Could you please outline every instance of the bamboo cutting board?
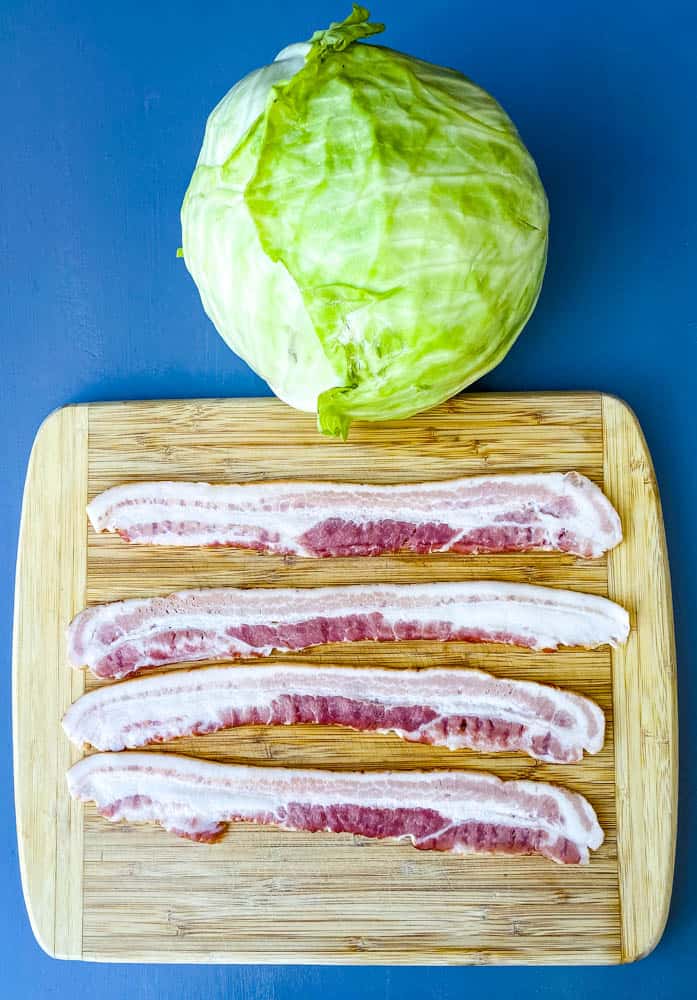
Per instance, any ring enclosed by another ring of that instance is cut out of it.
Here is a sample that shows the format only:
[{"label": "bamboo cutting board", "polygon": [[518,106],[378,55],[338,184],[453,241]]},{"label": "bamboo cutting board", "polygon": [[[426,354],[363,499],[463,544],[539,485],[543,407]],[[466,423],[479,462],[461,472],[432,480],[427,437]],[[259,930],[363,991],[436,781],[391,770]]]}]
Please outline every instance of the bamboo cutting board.
[{"label": "bamboo cutting board", "polygon": [[[615,963],[635,960],[650,951],[662,934],[670,897],[676,828],[677,734],[674,642],[668,568],[657,486],[643,436],[631,411],[613,396],[562,394],[467,395],[405,422],[354,426],[348,444],[321,438],[311,418],[270,399],[145,402],[72,406],[51,414],[37,434],[27,474],[19,547],[14,630],[14,759],[19,852],[25,898],[34,933],[44,950],[57,957],[112,961],[390,963]],[[402,582],[495,578],[572,588],[609,596],[628,608],[633,628],[623,649],[544,654],[495,646],[423,642],[327,646],[292,656],[296,662],[395,667],[474,666],[500,675],[565,685],[597,700],[608,716],[604,751],[576,765],[554,766],[513,754],[486,756],[325,727],[249,728],[168,743],[163,747],[227,762],[367,769],[483,768],[502,776],[555,780],[589,797],[607,836],[587,867],[561,868],[540,858],[466,857],[415,851],[411,846],[342,835],[296,833],[236,824],[218,845],[195,845],[153,828],[111,824],[68,798],[64,773],[79,755],[64,736],[59,721],[69,704],[95,680],[68,667],[63,632],[71,617],[86,604],[208,586],[303,586],[368,580]],[[304,560],[228,550],[146,549],[93,533],[84,514],[88,498],[118,482],[154,479],[225,481],[294,478],[395,483],[483,473],[574,469],[602,485],[622,517],[626,541],[606,558],[590,561],[552,554],[479,556],[407,554],[370,559]]]}]

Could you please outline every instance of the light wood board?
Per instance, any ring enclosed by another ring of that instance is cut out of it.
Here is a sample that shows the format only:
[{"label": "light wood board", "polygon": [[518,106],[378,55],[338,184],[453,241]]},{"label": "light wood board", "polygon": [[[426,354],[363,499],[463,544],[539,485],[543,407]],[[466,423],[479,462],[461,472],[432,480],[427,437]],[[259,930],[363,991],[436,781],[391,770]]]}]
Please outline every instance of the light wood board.
[{"label": "light wood board", "polygon": [[[96,404],[65,408],[49,416],[37,435],[27,474],[18,557],[14,644],[14,757],[19,851],[25,898],[35,936],[45,951],[58,957],[110,961],[388,963],[593,963],[632,961],[651,950],[662,934],[671,892],[677,803],[677,729],[674,645],[669,576],[658,492],[648,451],[634,416],[621,401],[597,394],[469,394],[405,422],[353,426],[349,443],[323,439],[311,419],[274,400],[209,400]],[[588,796],[607,836],[587,867],[562,868],[540,858],[458,857],[345,835],[291,833],[239,823],[216,845],[194,845],[154,828],[112,824],[69,800],[63,773],[77,756],[60,729],[61,715],[84,688],[97,683],[67,664],[63,632],[72,615],[87,604],[208,586],[303,586],[372,581],[461,580],[479,577],[538,583],[608,595],[629,608],[632,630],[624,649],[543,654],[488,645],[421,643],[331,645],[291,657],[299,663],[390,666],[475,666],[500,675],[565,685],[597,700],[607,714],[607,741],[602,753],[569,767],[540,764],[518,754],[483,755],[404,743],[395,738],[313,726],[244,729],[172,742],[164,748],[230,762],[366,769],[483,768],[501,776],[555,780]],[[549,554],[468,557],[448,554],[312,561],[227,550],[163,550],[134,547],[89,529],[84,508],[89,497],[120,482],[164,478],[222,482],[293,478],[394,483],[490,472],[572,470],[583,472],[604,488],[622,516],[626,541],[606,558],[590,561]]]}]

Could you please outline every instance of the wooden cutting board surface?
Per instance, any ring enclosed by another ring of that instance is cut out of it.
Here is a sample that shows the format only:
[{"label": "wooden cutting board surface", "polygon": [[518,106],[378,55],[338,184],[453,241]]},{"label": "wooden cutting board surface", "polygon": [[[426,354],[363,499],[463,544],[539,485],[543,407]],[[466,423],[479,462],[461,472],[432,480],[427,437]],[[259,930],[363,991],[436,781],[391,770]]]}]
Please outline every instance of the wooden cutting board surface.
[{"label": "wooden cutting board surface", "polygon": [[[270,399],[137,402],[72,406],[51,414],[38,433],[27,472],[17,570],[13,676],[16,809],[23,889],[34,933],[44,950],[57,957],[112,961],[388,963],[615,963],[634,960],[651,949],[662,933],[670,899],[676,830],[677,746],[675,663],[670,587],[660,503],[650,457],[634,414],[613,396],[563,394],[470,394],[402,423],[354,426],[348,444],[319,437],[312,419]],[[482,668],[497,675],[555,683],[593,697],[607,713],[607,741],[602,753],[569,767],[538,763],[518,754],[483,755],[404,743],[395,738],[314,726],[250,728],[172,742],[163,748],[229,762],[345,769],[479,768],[509,778],[552,779],[586,795],[595,807],[607,838],[587,867],[559,867],[540,858],[460,857],[346,835],[295,833],[239,824],[217,845],[191,844],[155,828],[110,824],[67,796],[64,772],[80,755],[65,739],[59,720],[71,701],[96,682],[67,663],[63,629],[84,605],[206,586],[305,586],[373,581],[409,582],[492,578],[572,588],[609,596],[629,608],[632,635],[623,649],[544,654],[489,645],[421,643],[331,645],[291,657],[302,664],[372,665],[406,669],[431,665]],[[574,469],[601,485],[621,514],[626,541],[606,558],[590,561],[551,554],[479,556],[409,554],[368,559],[304,560],[228,550],[163,550],[134,547],[89,529],[84,506],[96,493],[126,480],[181,479],[216,483],[285,478],[388,483],[449,478],[468,474]]]}]

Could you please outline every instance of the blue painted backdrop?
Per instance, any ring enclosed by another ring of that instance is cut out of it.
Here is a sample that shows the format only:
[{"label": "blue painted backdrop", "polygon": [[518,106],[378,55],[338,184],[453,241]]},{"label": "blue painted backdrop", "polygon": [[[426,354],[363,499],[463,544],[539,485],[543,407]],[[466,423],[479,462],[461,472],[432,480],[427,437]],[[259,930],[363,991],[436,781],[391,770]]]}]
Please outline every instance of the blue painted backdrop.
[{"label": "blue painted backdrop", "polygon": [[661,486],[672,562],[679,658],[683,761],[677,875],[669,928],[654,955],[632,968],[583,970],[231,968],[89,966],[48,960],[31,936],[21,897],[13,826],[9,673],[13,570],[22,485],[31,440],[44,414],[63,403],[103,399],[261,394],[266,387],[223,345],[202,313],[193,284],[175,253],[180,240],[178,212],[210,108],[237,78],[273,57],[278,48],[345,14],[347,0],[239,3],[234,0],[97,3],[0,0],[0,522],[0,670],[1,801],[0,852],[0,963],[7,996],[175,998],[261,1000],[358,994],[366,1000],[389,1000],[411,993],[447,1000],[481,989],[490,997],[676,997],[694,995],[697,879],[695,784],[688,757],[691,722],[697,711],[697,656],[687,627],[697,619],[695,595],[697,475],[693,413],[697,352],[695,159],[697,155],[695,46],[697,26],[694,2],[511,0],[483,3],[449,0],[374,0],[374,16],[389,23],[386,44],[462,70],[493,93],[510,112],[538,163],[552,205],[550,264],[537,312],[507,360],[481,384],[488,389],[601,389],[620,394],[635,407],[647,434]]}]

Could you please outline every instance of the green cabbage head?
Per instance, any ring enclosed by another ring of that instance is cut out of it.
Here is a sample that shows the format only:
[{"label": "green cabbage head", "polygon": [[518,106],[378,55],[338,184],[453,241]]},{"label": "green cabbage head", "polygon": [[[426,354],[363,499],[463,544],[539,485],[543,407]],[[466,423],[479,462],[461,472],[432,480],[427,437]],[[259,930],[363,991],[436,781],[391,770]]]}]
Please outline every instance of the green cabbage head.
[{"label": "green cabbage head", "polygon": [[206,311],[227,343],[291,406],[317,412],[320,431],[345,438],[352,419],[381,420],[406,417],[449,398],[502,361],[535,307],[545,267],[549,221],[546,197],[534,163],[509,118],[493,98],[459,73],[359,40],[382,30],[362,7],[354,6],[350,17],[279,53],[274,62],[242,79],[211,112],[197,164],[182,206],[183,254]]}]

